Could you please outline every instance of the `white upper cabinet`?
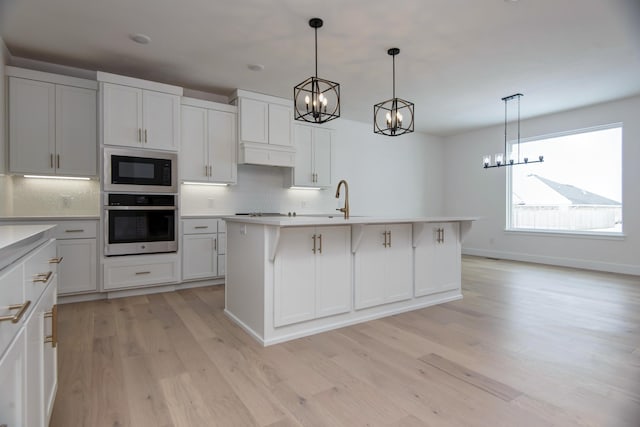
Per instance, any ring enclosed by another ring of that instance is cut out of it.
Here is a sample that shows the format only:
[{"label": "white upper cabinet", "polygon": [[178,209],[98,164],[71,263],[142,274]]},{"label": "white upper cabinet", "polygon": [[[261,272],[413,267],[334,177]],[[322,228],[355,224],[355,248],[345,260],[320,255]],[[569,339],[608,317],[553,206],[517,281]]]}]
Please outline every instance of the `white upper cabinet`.
[{"label": "white upper cabinet", "polygon": [[97,86],[95,82],[9,67],[9,132],[10,172],[18,174],[35,174],[77,176],[97,176],[96,91]]},{"label": "white upper cabinet", "polygon": [[180,144],[180,98],[182,94],[182,88],[138,79],[98,72],[98,78],[100,85],[102,108],[102,127],[103,144],[108,145],[113,145],[176,151]]},{"label": "white upper cabinet", "polygon": [[269,143],[269,123],[268,118],[269,110],[269,106],[268,102],[245,98],[240,98],[238,107],[240,112],[240,139],[244,142],[252,142],[265,144]]},{"label": "white upper cabinet", "polygon": [[186,181],[232,183],[237,183],[237,148],[236,125],[236,107],[204,101],[184,98],[182,108],[182,124],[181,151],[180,155],[182,180]]},{"label": "white upper cabinet", "polygon": [[286,146],[290,146],[293,144],[292,135],[293,111],[292,106],[288,106],[271,103],[270,102],[268,110],[268,125],[269,144],[273,144]]},{"label": "white upper cabinet", "polygon": [[330,129],[320,128],[315,126],[300,124],[294,124],[294,144],[296,151],[296,155],[295,166],[291,173],[292,178],[289,184],[292,186],[327,187],[331,187],[331,158],[332,142],[334,131]]}]

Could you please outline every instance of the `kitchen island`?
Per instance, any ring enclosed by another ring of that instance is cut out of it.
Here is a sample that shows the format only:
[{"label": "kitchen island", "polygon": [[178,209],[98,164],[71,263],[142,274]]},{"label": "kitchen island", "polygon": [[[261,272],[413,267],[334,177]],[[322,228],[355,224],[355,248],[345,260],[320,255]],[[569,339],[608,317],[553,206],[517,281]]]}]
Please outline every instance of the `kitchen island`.
[{"label": "kitchen island", "polygon": [[224,218],[227,223],[227,251],[225,313],[253,337],[265,346],[349,325],[462,298],[461,289],[461,242],[476,217],[457,217],[388,218],[327,216],[265,217],[236,216]]}]

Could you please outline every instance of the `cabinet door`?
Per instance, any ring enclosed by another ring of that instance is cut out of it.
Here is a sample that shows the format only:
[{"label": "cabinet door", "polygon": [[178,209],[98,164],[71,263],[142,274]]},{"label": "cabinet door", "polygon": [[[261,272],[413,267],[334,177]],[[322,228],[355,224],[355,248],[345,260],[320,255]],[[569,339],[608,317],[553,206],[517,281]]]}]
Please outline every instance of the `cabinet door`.
[{"label": "cabinet door", "polygon": [[183,280],[208,278],[217,276],[217,253],[216,249],[217,243],[217,234],[197,234],[193,235],[183,235],[183,265],[182,276]]},{"label": "cabinet door", "polygon": [[13,426],[26,426],[25,417],[25,405],[26,401],[25,384],[25,340],[24,330],[21,329],[15,339],[0,358],[0,425]]},{"label": "cabinet door", "polygon": [[93,90],[60,85],[56,85],[56,173],[60,175],[69,175],[92,176],[97,175],[97,150],[96,117],[96,92]]},{"label": "cabinet door", "polygon": [[352,298],[351,283],[352,272],[351,267],[351,235],[349,226],[337,226],[335,227],[317,227],[316,233],[320,240],[316,259],[316,317],[322,317],[351,311]]},{"label": "cabinet door", "polygon": [[142,146],[142,130],[143,126],[142,119],[142,89],[105,83],[101,83],[101,87],[103,98],[103,142],[107,145],[130,146],[138,147]]},{"label": "cabinet door", "polygon": [[[313,239],[315,228],[310,227],[281,228],[280,244],[274,263],[275,274],[274,287],[274,323],[276,327],[312,319],[315,315],[315,261],[316,255],[313,251],[314,246]],[[318,247],[316,242],[316,252]]]},{"label": "cabinet door", "polygon": [[70,239],[68,240],[57,240],[57,254],[58,258],[63,257],[62,261],[58,266],[58,285],[60,294],[69,294],[97,290],[97,275],[96,270],[97,258],[96,239]]},{"label": "cabinet door", "polygon": [[207,117],[208,111],[203,108],[188,106],[182,106],[181,113],[182,120],[181,129],[180,171],[182,180],[195,181],[209,181],[209,172],[208,168],[210,164],[209,159],[207,135]]},{"label": "cabinet door", "polygon": [[240,138],[241,141],[261,143],[265,144],[269,142],[269,132],[268,128],[269,124],[268,117],[269,116],[268,105],[266,102],[249,99],[240,98],[238,112],[239,110]]},{"label": "cabinet door", "polygon": [[228,112],[211,110],[208,112],[209,134],[209,147],[212,169],[211,179],[215,182],[220,182],[233,183],[237,182],[237,159],[236,114]]},{"label": "cabinet door", "polygon": [[299,125],[295,124],[294,127],[294,138],[296,151],[295,166],[293,171],[294,177],[294,185],[299,186],[314,186],[313,153],[312,154],[313,142],[313,128],[309,126]]},{"label": "cabinet door", "polygon": [[315,185],[325,187],[331,186],[331,157],[332,139],[333,131],[326,129],[314,128],[314,151],[313,155],[314,165],[314,171],[316,175]]},{"label": "cabinet door", "polygon": [[166,150],[177,150],[179,146],[180,136],[180,96],[152,91],[144,90],[143,95],[143,139],[145,148],[150,148]]},{"label": "cabinet door", "polygon": [[55,84],[9,77],[9,140],[10,172],[18,173],[52,174],[54,170],[55,146]]},{"label": "cabinet door", "polygon": [[415,295],[420,296],[458,289],[461,284],[461,277],[459,227],[457,223],[443,223],[439,224],[428,224],[426,234],[420,243],[415,249]]},{"label": "cabinet door", "polygon": [[412,224],[391,224],[386,226],[387,233],[388,232],[386,253],[384,282],[384,299],[386,303],[391,302],[399,301],[411,298],[413,294],[413,258],[412,235]]},{"label": "cabinet door", "polygon": [[44,340],[44,313],[46,310],[44,300],[40,298],[40,302],[36,305],[25,323],[25,337],[26,341],[25,354],[26,371],[25,386],[28,398],[25,403],[26,415],[26,420],[25,425],[37,427],[44,427],[45,411],[43,388],[44,348],[43,342]]},{"label": "cabinet door", "polygon": [[269,144],[289,146],[293,144],[292,132],[293,118],[293,112],[292,107],[288,107],[281,105],[273,104],[269,104],[268,125]]},{"label": "cabinet door", "polygon": [[[54,281],[45,292],[42,298],[42,305],[44,317],[43,334],[40,341],[40,345],[43,346],[43,373],[42,381],[44,404],[44,425],[48,426],[54,403],[57,386],[57,337],[53,335],[54,325],[57,321],[57,312],[56,303],[57,295],[56,282]],[[56,341],[52,341],[55,337]]]},{"label": "cabinet door", "polygon": [[384,233],[387,228],[383,225],[367,225],[363,234],[358,250],[355,255],[355,308],[358,309],[366,308],[384,303],[386,292],[385,287],[390,285],[386,281],[386,251]]}]

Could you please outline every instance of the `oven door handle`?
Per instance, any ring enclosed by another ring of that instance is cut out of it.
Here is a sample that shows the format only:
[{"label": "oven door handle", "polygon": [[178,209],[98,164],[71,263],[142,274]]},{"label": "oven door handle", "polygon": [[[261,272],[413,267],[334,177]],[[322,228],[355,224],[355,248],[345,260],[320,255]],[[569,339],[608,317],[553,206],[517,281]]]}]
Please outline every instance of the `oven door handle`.
[{"label": "oven door handle", "polygon": [[177,211],[179,209],[175,206],[105,206],[104,209],[107,210],[126,210],[137,211],[162,210],[169,211],[169,210],[173,211]]}]

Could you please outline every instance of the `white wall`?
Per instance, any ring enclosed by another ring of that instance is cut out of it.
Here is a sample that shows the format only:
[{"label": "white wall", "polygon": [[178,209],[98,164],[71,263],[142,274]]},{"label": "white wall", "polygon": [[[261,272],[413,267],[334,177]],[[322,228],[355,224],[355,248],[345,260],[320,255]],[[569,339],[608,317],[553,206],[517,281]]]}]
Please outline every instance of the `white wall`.
[{"label": "white wall", "polygon": [[[7,152],[6,136],[7,128],[5,123],[6,105],[6,94],[5,71],[5,66],[8,62],[9,58],[9,54],[4,41],[0,37],[0,174],[4,174],[6,172]],[[0,196],[0,202],[3,200]]]},{"label": "white wall", "polygon": [[640,275],[640,192],[638,188],[640,181],[640,126],[640,96],[527,120],[521,123],[523,138],[619,122],[623,122],[623,229],[625,236],[622,240],[593,237],[576,237],[564,235],[538,235],[521,233],[505,232],[506,200],[506,170],[502,168],[484,170],[481,165],[482,154],[500,152],[503,142],[503,125],[445,138],[444,156],[447,166],[444,176],[445,182],[445,212],[450,215],[470,215],[482,217],[473,226],[463,244],[463,251],[469,254],[570,266]]},{"label": "white wall", "polygon": [[315,191],[285,189],[284,184],[285,169],[259,166],[240,165],[238,171],[238,184],[230,187],[218,187],[182,185],[182,215],[218,214],[259,211],[265,212],[334,213],[343,199],[335,200],[335,186],[340,179],[346,179],[349,185],[351,215],[398,216],[439,215],[443,213],[443,197],[442,164],[443,148],[441,138],[415,133],[393,138],[373,134],[372,125],[341,118],[324,125],[336,129],[336,138],[333,144],[333,187],[327,190]]}]

